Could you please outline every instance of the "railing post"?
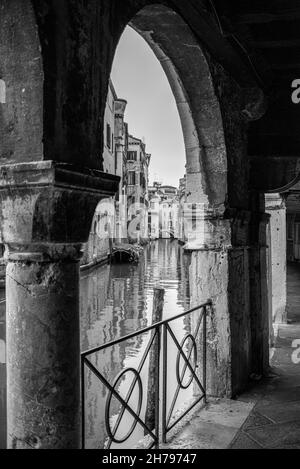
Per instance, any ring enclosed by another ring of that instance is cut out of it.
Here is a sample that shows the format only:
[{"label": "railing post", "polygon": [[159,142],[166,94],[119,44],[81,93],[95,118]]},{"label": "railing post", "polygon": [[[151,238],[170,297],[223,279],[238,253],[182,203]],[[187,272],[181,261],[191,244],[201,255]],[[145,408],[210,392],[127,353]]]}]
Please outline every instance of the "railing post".
[{"label": "railing post", "polygon": [[167,420],[167,330],[166,325],[162,325],[163,331],[163,380],[162,401],[163,399],[162,406],[162,440],[165,445],[167,441],[166,437],[167,431],[166,418]]},{"label": "railing post", "polygon": [[[158,449],[160,445],[160,430],[162,434],[162,443],[167,444],[167,433],[179,423],[202,399],[206,402],[207,382],[207,320],[208,308],[212,308],[211,301],[178,315],[163,321],[162,316],[164,300],[164,289],[155,287],[153,306],[153,324],[145,328],[103,345],[84,352],[81,356],[81,389],[82,423],[82,449],[85,449],[85,367],[91,370],[110,392],[109,399],[106,410],[106,422],[109,422],[109,409],[112,396],[116,397],[123,406],[113,430],[107,427],[110,440],[116,443],[123,443],[131,436],[137,423],[139,423],[145,431],[145,435],[150,435],[152,439],[150,449],[155,445]],[[127,368],[119,374],[112,386],[106,379],[92,364],[87,358],[93,354],[137,336],[151,331],[151,337],[138,368]],[[177,376],[177,388],[167,414],[168,401],[167,397],[168,387],[168,341],[169,335],[178,349],[178,355],[182,356],[185,363],[180,377]],[[148,385],[148,391],[145,417],[145,421],[141,420],[140,415],[141,405],[136,412],[127,404],[138,380],[140,389],[140,397],[143,389],[140,374],[143,367],[149,356]],[[201,391],[201,396],[178,417],[171,422],[172,414],[180,388],[187,389],[194,379]],[[188,333],[180,344],[168,323],[200,310],[201,314],[194,331]],[[202,383],[200,382],[195,369],[190,360],[191,354],[196,348],[195,338],[201,335],[201,324],[203,325],[202,332],[202,371],[203,375]],[[115,435],[126,410],[135,418],[134,424],[123,440],[116,440]],[[136,377],[132,383],[125,398],[121,397],[115,389],[116,385],[124,374],[129,371],[133,372]],[[183,346],[189,337],[192,342],[192,346],[187,355],[183,352]],[[189,383],[183,387],[183,381],[187,367],[192,375]],[[163,381],[161,390],[161,372]],[[162,423],[160,428],[160,421],[162,417]],[[162,398],[162,406],[159,405]]]},{"label": "railing post", "polygon": [[207,385],[206,380],[207,382],[207,322],[206,324],[207,318],[207,306],[204,306],[203,313],[203,388],[205,393],[204,397],[204,401],[206,404],[207,400],[206,391]]},{"label": "railing post", "polygon": [[[145,420],[145,423],[149,429],[153,430],[155,428],[158,439],[159,441],[159,427],[156,426],[159,424],[159,383],[160,377],[159,373],[160,365],[160,326],[154,329],[156,336],[150,352],[149,361],[148,384],[147,400]],[[152,323],[154,324],[162,321],[165,289],[159,287],[155,287],[154,290],[152,317]]]},{"label": "railing post", "polygon": [[161,339],[161,331],[159,325],[156,329],[157,339],[157,350],[158,352],[156,356],[156,370],[155,377],[156,381],[155,398],[155,422],[156,434],[157,438],[156,449],[159,449],[159,444],[160,422],[160,361]]}]

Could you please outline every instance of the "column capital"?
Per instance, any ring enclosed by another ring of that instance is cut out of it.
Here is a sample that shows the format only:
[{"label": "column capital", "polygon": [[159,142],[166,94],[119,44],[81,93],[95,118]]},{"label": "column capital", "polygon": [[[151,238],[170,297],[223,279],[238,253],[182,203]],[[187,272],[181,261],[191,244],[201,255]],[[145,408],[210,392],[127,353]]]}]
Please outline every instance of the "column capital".
[{"label": "column capital", "polygon": [[278,193],[268,193],[266,194],[265,195],[265,210],[268,211],[284,209],[286,208],[286,201],[287,195]]},{"label": "column capital", "polygon": [[185,231],[187,235],[188,241],[185,246],[185,250],[189,251],[202,250],[228,250],[236,247],[239,248],[247,247],[250,241],[249,236],[249,227],[252,217],[252,212],[235,208],[230,208],[223,205],[219,205],[215,207],[204,204],[186,204],[189,209],[184,211],[184,218],[186,226]]},{"label": "column capital", "polygon": [[68,262],[78,262],[81,258],[83,254],[83,246],[81,243],[77,244],[40,244],[36,243],[31,245],[21,244],[8,244],[5,251],[4,258],[5,261],[14,262],[56,262],[61,261]]},{"label": "column capital", "polygon": [[25,246],[79,244],[87,241],[95,209],[101,199],[111,197],[118,191],[120,177],[97,171],[66,164],[57,163],[53,161],[41,161],[0,166],[0,218],[2,229],[2,243],[12,245],[27,245]]},{"label": "column capital", "polygon": [[185,251],[192,251],[214,249],[219,249],[224,246],[231,247],[230,224],[229,220],[224,220],[224,205],[215,207],[204,203],[192,203],[188,202],[184,204],[184,211],[183,215],[184,219],[184,230],[187,241],[184,247]]}]

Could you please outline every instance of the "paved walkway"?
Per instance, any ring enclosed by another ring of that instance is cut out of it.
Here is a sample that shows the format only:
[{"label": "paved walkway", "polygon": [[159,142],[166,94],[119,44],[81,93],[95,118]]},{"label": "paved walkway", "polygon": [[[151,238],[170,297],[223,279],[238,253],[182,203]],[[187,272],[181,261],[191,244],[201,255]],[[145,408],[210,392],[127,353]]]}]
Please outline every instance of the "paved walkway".
[{"label": "paved walkway", "polygon": [[[271,369],[270,376],[262,381],[246,394],[238,399],[245,402],[256,400],[257,401],[252,411],[231,445],[232,449],[259,449],[264,448],[273,449],[300,449],[300,264],[288,264],[288,318],[289,324],[279,326],[275,347],[272,352]],[[294,342],[298,339],[298,344]],[[299,361],[298,365],[295,361]]]},{"label": "paved walkway", "polygon": [[[224,448],[237,449],[261,449],[265,448],[288,449],[300,449],[300,364],[293,363],[292,357],[294,352],[294,359],[300,359],[300,264],[289,264],[288,269],[288,314],[289,324],[278,327],[275,347],[271,352],[271,367],[269,376],[258,382],[254,382],[250,390],[235,400],[211,401],[207,408],[200,410],[182,426],[167,446],[171,448],[206,449],[220,449]],[[297,349],[292,347],[293,342],[299,338]]]},{"label": "paved walkway", "polygon": [[254,406],[254,402],[244,402],[235,400],[223,399],[210,399],[208,404],[187,418],[180,424],[176,428],[175,435],[168,438],[168,444],[162,446],[162,449],[227,449],[236,436],[249,415]]}]

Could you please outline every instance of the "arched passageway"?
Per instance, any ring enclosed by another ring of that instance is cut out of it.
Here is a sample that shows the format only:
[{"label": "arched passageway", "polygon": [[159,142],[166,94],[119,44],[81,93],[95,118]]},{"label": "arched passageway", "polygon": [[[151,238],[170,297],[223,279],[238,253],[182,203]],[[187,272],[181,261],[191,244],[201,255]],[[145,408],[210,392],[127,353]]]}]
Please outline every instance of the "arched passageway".
[{"label": "arched passageway", "polygon": [[249,163],[247,149],[248,121],[262,116],[261,93],[243,65],[239,74],[230,69],[228,55],[222,60],[222,51],[229,48],[209,32],[192,3],[183,7],[181,2],[123,1],[121,5],[117,2],[58,2],[2,0],[3,14],[0,21],[1,78],[5,83],[6,98],[0,110],[2,164],[0,185],[2,239],[6,246],[7,271],[6,298],[7,303],[8,405],[8,443],[10,447],[67,448],[79,447],[79,393],[80,389],[78,300],[79,264],[82,243],[86,242],[95,209],[101,199],[112,196],[118,189],[118,177],[102,172],[103,117],[112,62],[119,37],[129,22],[147,41],[161,61],[174,93],[181,119],[186,148],[189,201],[196,206],[200,224],[187,246],[192,255],[190,270],[193,303],[198,304],[211,298],[214,306],[209,329],[209,390],[214,395],[231,396],[242,390],[252,372],[263,373],[268,365],[268,314],[264,209],[256,191],[249,192]]},{"label": "arched passageway", "polygon": [[[130,24],[149,44],[162,64],[174,94],[181,120],[186,149],[188,202],[196,204],[199,220],[198,231],[191,233],[191,238],[186,247],[192,252],[190,274],[193,303],[197,305],[211,297],[215,306],[213,319],[210,325],[212,338],[209,348],[209,375],[210,393],[217,395],[232,395],[243,389],[252,371],[262,371],[268,364],[268,303],[264,299],[267,277],[263,247],[264,241],[255,230],[264,220],[249,210],[253,202],[244,183],[248,178],[246,137],[247,122],[243,117],[246,108],[251,108],[245,98],[246,92],[231,80],[223,68],[216,64],[208,52],[197,40],[187,25],[177,13],[163,6],[154,5],[143,9],[131,19]],[[247,113],[248,118],[258,119],[261,109],[257,105],[256,114]],[[260,285],[256,283],[257,265],[261,266],[259,271]],[[257,101],[261,95],[257,90]],[[239,309],[243,303],[243,312]]]}]

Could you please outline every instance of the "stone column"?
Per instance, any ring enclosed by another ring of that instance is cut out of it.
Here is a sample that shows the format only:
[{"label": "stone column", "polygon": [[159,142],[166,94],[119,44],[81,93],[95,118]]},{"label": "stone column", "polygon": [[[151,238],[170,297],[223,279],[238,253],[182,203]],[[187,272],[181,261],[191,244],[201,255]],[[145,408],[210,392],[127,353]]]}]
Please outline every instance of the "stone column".
[{"label": "stone column", "polygon": [[80,448],[80,348],[79,325],[79,263],[81,245],[65,245],[60,245],[8,247],[7,251],[6,298],[7,330],[7,385],[8,391],[7,422],[8,448],[19,449],[37,449],[42,448],[59,449]]},{"label": "stone column", "polygon": [[284,198],[279,194],[266,194],[265,200],[266,204],[265,210],[270,216],[270,239],[271,243],[272,287],[272,317],[274,323],[286,323],[287,319],[287,264],[286,241],[286,206]]},{"label": "stone column", "polygon": [[252,374],[256,377],[262,376],[267,373],[269,366],[269,347],[271,334],[270,331],[271,292],[272,292],[268,274],[269,264],[269,253],[267,241],[267,236],[269,224],[269,215],[262,212],[253,212],[251,218],[251,231],[252,237],[250,251],[250,298],[251,320],[252,350]]},{"label": "stone column", "polygon": [[[209,395],[232,397],[245,387],[251,372],[251,330],[249,288],[249,258],[246,234],[248,230],[248,214],[226,214],[218,209],[206,208],[203,212],[203,216],[199,223],[199,236],[186,244],[185,248],[191,252],[190,277],[191,301],[193,307],[211,299],[213,303],[213,308],[207,322],[207,391]],[[192,234],[188,238],[192,240]]]},{"label": "stone column", "polygon": [[95,171],[81,172],[69,165],[60,165],[50,161],[27,163],[2,166],[0,170],[0,211],[2,236],[6,249],[7,270],[6,275],[8,385],[7,390],[8,412],[8,448],[25,449],[75,449],[80,447],[80,348],[79,325],[79,262],[82,244],[88,240],[92,220],[97,205],[102,198],[112,196],[118,188],[119,178],[114,176]]}]

